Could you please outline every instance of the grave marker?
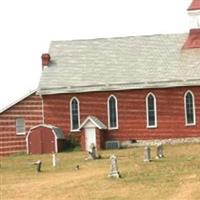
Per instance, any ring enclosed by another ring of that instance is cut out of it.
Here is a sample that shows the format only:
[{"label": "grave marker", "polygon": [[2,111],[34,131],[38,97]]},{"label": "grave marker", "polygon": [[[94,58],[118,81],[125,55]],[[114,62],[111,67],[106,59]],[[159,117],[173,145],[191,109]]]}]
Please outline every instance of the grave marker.
[{"label": "grave marker", "polygon": [[36,170],[37,172],[41,172],[41,168],[42,162],[39,160],[38,160],[33,164],[36,165]]},{"label": "grave marker", "polygon": [[157,146],[156,159],[160,159],[164,157],[163,150],[163,145],[162,144],[158,144]]},{"label": "grave marker", "polygon": [[91,151],[87,152],[89,153],[89,159],[94,159],[92,160],[97,159],[97,157],[96,148],[94,144],[92,143],[90,146]]},{"label": "grave marker", "polygon": [[52,163],[53,167],[56,167],[59,162],[59,160],[54,152],[52,155]]},{"label": "grave marker", "polygon": [[115,155],[112,155],[110,158],[111,162],[111,166],[109,175],[107,176],[109,177],[120,178],[121,177],[119,171],[118,172],[117,158]]},{"label": "grave marker", "polygon": [[151,160],[151,150],[149,146],[146,146],[144,149],[144,161],[146,162],[150,162]]}]

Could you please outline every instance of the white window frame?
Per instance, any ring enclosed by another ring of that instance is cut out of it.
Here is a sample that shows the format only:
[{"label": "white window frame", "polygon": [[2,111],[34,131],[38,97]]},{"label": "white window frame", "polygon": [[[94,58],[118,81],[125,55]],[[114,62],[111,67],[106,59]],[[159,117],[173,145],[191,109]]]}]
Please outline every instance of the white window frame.
[{"label": "white window frame", "polygon": [[[25,135],[26,133],[26,125],[24,117],[17,117],[15,121],[16,123],[16,135]],[[22,119],[24,124],[23,123],[24,128],[23,126],[24,130],[23,132],[18,132],[17,127],[19,127],[18,124],[18,120],[19,120]]]},{"label": "white window frame", "polygon": [[[70,101],[70,128],[71,132],[76,132],[81,130],[79,130],[80,126],[80,103],[78,98],[76,97],[72,97]],[[73,129],[73,122],[72,117],[73,119],[72,114],[72,101],[75,100],[76,100],[78,105],[78,129]]]},{"label": "white window frame", "polygon": [[[119,128],[118,121],[118,103],[117,99],[114,95],[110,95],[107,100],[107,109],[108,123],[108,127],[110,130],[114,130]],[[111,98],[112,96],[115,100],[116,114],[116,127],[111,127],[110,124],[110,107],[109,102]]]},{"label": "white window frame", "polygon": [[[184,105],[185,119],[185,125],[188,126],[192,126],[196,125],[196,116],[195,101],[195,97],[192,91],[191,90],[187,90],[184,95]],[[192,96],[193,108],[193,116],[194,122],[192,123],[188,123],[187,116],[186,100],[186,97],[189,92]]]},{"label": "white window frame", "polygon": [[[157,103],[156,96],[151,92],[147,94],[146,97],[146,123],[147,121],[146,127],[149,128],[157,128]],[[153,96],[154,102],[154,111],[155,121],[155,125],[149,125],[149,112],[148,108],[149,108],[148,102],[148,98],[150,95]]]}]

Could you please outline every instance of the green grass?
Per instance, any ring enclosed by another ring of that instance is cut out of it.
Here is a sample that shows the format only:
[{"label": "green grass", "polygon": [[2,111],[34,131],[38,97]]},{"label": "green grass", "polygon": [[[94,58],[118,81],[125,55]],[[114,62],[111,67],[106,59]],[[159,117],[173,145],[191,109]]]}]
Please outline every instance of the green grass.
[{"label": "green grass", "polygon": [[[179,199],[200,200],[200,144],[183,144],[181,145],[170,145],[164,146],[164,150],[165,158],[160,160],[155,160],[155,147],[152,147],[152,162],[147,163],[143,161],[143,156],[144,148],[140,147],[131,149],[127,149],[104,151],[100,152],[102,159],[96,160],[84,160],[87,156],[85,152],[76,151],[59,153],[58,156],[60,160],[59,165],[55,168],[52,167],[51,158],[51,154],[41,155],[33,155],[19,154],[2,158],[0,171],[1,175],[1,183],[0,194],[1,200],[47,199],[56,199],[60,200],[65,199],[83,199],[92,200],[98,199],[111,200],[134,199],[141,200],[161,199],[165,200],[170,199]],[[120,179],[111,179],[107,177],[109,172],[110,164],[109,156],[113,154],[117,155],[118,161],[118,165],[122,178]],[[34,164],[32,163],[39,159],[43,162],[41,173],[36,173]],[[80,170],[75,170],[76,165],[80,165]]]}]

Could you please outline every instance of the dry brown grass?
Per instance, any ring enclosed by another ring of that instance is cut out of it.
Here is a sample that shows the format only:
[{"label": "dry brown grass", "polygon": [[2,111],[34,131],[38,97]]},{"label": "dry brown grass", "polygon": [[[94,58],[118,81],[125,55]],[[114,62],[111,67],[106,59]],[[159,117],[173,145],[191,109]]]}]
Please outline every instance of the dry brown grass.
[{"label": "dry brown grass", "polygon": [[[154,160],[150,163],[143,163],[143,148],[126,149],[122,150],[105,151],[101,151],[102,159],[93,161],[84,159],[86,155],[82,152],[61,153],[58,155],[61,160],[59,166],[54,169],[51,164],[51,155],[18,155],[2,158],[2,166],[0,170],[1,176],[1,183],[0,194],[1,200],[35,200],[40,199],[51,200],[55,199],[62,200],[66,199],[75,200],[97,200],[101,199],[108,200],[134,200],[132,199],[143,200],[159,199],[168,200],[200,200],[200,144],[190,144],[188,145],[165,146],[164,150],[166,157],[162,160]],[[119,170],[122,175],[122,179],[111,179],[107,177],[109,170],[110,162],[108,158],[113,153],[118,156]],[[42,172],[37,174],[32,163],[38,159],[43,160]],[[77,164],[81,165],[79,171],[74,169]],[[155,156],[155,148],[153,148],[152,157]]]}]

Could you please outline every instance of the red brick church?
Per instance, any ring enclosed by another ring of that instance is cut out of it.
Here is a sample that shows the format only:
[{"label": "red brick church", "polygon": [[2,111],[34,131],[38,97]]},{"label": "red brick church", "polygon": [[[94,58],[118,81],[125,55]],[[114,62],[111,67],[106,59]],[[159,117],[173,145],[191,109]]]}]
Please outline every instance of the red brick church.
[{"label": "red brick church", "polygon": [[72,134],[79,138],[83,149],[88,150],[92,142],[99,148],[104,148],[107,141],[125,141],[156,139],[194,137],[200,137],[200,0],[194,0],[188,9],[188,13],[192,20],[192,27],[189,33],[177,34],[169,34],[125,37],[86,40],[56,41],[51,42],[48,54],[42,54],[42,62],[43,70],[37,92],[25,97],[0,113],[0,124],[1,154],[13,152],[20,150],[25,150],[30,141],[24,139],[31,128],[40,124],[44,124],[59,127],[62,131],[65,138]]}]

